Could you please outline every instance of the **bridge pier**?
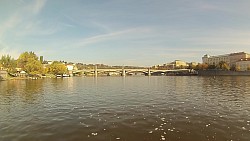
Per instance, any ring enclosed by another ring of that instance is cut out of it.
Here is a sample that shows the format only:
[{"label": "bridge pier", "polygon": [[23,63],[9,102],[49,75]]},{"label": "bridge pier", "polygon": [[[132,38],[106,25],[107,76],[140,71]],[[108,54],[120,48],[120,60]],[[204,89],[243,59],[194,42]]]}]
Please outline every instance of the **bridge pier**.
[{"label": "bridge pier", "polygon": [[126,76],[126,73],[124,67],[122,67],[122,76]]},{"label": "bridge pier", "polygon": [[149,67],[148,70],[148,76],[151,76],[151,72]]},{"label": "bridge pier", "polygon": [[94,76],[97,77],[98,73],[97,69],[97,65],[96,64],[94,71]]},{"label": "bridge pier", "polygon": [[[165,73],[163,74],[170,73],[169,75],[175,74],[177,73],[181,73],[185,72],[184,75],[189,75],[191,73],[189,69],[184,69],[168,70],[158,70],[150,68],[145,68],[133,69],[125,69],[125,67],[113,69],[113,68],[104,69],[98,68],[100,69],[96,68],[99,66],[93,66],[93,68],[89,69],[80,70],[79,72],[86,73],[88,76],[88,74],[92,76],[97,76],[104,73],[112,73],[122,76],[126,76],[128,72],[129,73],[138,73],[136,72],[144,73],[146,77],[147,76],[151,76],[155,74],[160,74]],[[187,73],[189,74],[186,74]]]}]

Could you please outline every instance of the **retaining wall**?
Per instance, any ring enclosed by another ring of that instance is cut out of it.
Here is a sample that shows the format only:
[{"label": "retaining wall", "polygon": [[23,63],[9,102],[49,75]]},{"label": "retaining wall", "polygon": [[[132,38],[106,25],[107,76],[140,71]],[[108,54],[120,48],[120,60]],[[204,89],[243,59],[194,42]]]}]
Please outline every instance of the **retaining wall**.
[{"label": "retaining wall", "polygon": [[250,71],[232,71],[216,70],[199,70],[198,73],[198,75],[203,76],[250,76]]},{"label": "retaining wall", "polygon": [[6,79],[8,74],[6,70],[0,70],[0,80]]}]

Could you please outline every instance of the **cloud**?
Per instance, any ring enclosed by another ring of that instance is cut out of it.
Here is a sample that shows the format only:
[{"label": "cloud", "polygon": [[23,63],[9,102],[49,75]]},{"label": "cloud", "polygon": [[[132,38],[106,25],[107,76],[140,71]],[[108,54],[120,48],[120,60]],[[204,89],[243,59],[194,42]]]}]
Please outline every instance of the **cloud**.
[{"label": "cloud", "polygon": [[250,43],[249,38],[245,37],[245,38],[226,37],[193,37],[195,38],[190,38],[184,39],[184,40],[193,44],[194,45],[211,45],[209,46],[214,45],[212,46],[219,45],[217,46],[222,45],[226,46],[224,45],[236,46],[243,45],[241,46],[250,45]]},{"label": "cloud", "polygon": [[26,3],[22,2],[22,6],[23,5],[21,8],[17,8],[16,12],[11,15],[8,19],[4,21],[0,27],[0,38],[2,38],[6,32],[12,29],[14,29],[23,22],[27,22],[27,20],[32,20],[29,18],[31,18],[37,15],[42,9],[45,6],[46,0],[36,0],[31,3]]},{"label": "cloud", "polygon": [[33,14],[35,15],[39,13],[40,13],[41,9],[42,10],[46,3],[46,0],[38,0],[34,1],[34,3],[30,6],[34,7],[32,9]]},{"label": "cloud", "polygon": [[3,55],[9,55],[16,59],[19,57],[20,53],[20,51],[16,49],[10,49],[10,47],[9,47],[4,43],[0,40],[0,57]]},{"label": "cloud", "polygon": [[0,27],[0,39],[7,30],[12,28],[19,24],[21,21],[21,17],[17,14],[15,14],[12,16],[3,23]]},{"label": "cloud", "polygon": [[62,26],[61,28],[61,23],[56,22],[52,22],[49,24],[47,24],[41,21],[32,21],[34,22],[30,22],[25,25],[24,26],[23,28],[19,29],[17,33],[15,34],[18,36],[28,36],[33,35],[31,36],[38,35],[51,35],[61,30]]},{"label": "cloud", "polygon": [[207,3],[209,2],[201,2],[198,7],[200,9],[206,11],[210,11],[221,10],[221,8],[219,8],[219,6],[212,4]]},{"label": "cloud", "polygon": [[61,22],[60,24],[67,27],[76,27],[72,24],[70,24]]},{"label": "cloud", "polygon": [[75,46],[80,47],[84,47],[84,46],[97,43],[109,40],[118,39],[116,38],[121,38],[121,36],[125,38],[126,37],[135,37],[135,35],[146,33],[152,31],[148,28],[130,28],[132,29],[127,29],[119,31],[112,32],[104,34],[98,35],[91,37],[82,39],[78,41],[75,45]]},{"label": "cloud", "polygon": [[[202,47],[198,48],[191,48],[185,47],[181,48],[167,47],[163,48],[165,47],[162,47],[158,48],[151,48],[152,53],[153,51],[158,52],[172,52],[185,53],[190,52],[188,53],[192,53],[207,52],[212,50],[215,51],[222,51],[225,49],[221,48],[200,48]],[[173,55],[175,55],[174,53]]]},{"label": "cloud", "polygon": [[107,32],[111,32],[113,30],[108,26],[99,22],[93,21],[90,23],[95,26],[95,27]]}]

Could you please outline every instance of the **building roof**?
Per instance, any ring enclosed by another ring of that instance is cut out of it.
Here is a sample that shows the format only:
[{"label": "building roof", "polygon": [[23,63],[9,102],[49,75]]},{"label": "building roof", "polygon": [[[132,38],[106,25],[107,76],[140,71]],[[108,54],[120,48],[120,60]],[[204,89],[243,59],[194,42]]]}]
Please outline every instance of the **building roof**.
[{"label": "building roof", "polygon": [[234,53],[228,54],[231,56],[237,55],[248,54],[244,52],[236,52],[238,53]]},{"label": "building roof", "polygon": [[233,53],[221,55],[213,56],[207,55],[207,54],[202,57],[206,57],[209,58],[216,57],[223,57],[230,56],[239,55],[246,54],[250,55],[250,54],[243,52],[235,52],[237,53]]}]

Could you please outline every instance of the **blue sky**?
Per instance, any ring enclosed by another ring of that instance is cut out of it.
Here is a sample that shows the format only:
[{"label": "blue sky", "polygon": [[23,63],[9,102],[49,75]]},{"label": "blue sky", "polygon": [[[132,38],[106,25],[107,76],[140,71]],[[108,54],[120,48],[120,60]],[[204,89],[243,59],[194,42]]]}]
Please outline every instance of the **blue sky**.
[{"label": "blue sky", "polygon": [[24,51],[34,51],[37,55],[42,56],[47,60],[61,60],[86,63],[102,63],[112,65],[130,65],[149,66],[166,63],[178,59],[190,62],[192,61],[201,62],[201,57],[205,54],[216,55],[241,51],[250,52],[250,0],[142,0],[10,0],[0,0],[0,55],[5,54],[9,54],[16,58]]}]

